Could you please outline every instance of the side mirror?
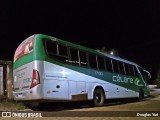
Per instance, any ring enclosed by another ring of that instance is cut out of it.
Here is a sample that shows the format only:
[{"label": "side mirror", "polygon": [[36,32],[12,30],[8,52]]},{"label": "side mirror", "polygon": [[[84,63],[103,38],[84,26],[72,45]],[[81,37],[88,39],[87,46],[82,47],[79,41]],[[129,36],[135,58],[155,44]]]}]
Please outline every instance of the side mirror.
[{"label": "side mirror", "polygon": [[146,74],[149,80],[150,78],[151,80],[151,75],[147,70],[143,70]]}]

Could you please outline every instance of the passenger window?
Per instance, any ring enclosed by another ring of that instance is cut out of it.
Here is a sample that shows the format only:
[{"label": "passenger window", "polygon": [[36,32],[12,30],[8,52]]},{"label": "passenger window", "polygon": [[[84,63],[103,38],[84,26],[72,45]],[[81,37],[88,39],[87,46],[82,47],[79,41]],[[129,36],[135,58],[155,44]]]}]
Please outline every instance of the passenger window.
[{"label": "passenger window", "polygon": [[64,57],[68,57],[68,47],[62,45],[58,45],[58,54]]},{"label": "passenger window", "polygon": [[70,63],[77,65],[79,65],[79,62],[78,51],[79,50],[70,48],[70,59],[71,57]]},{"label": "passenger window", "polygon": [[83,66],[87,66],[87,57],[85,52],[79,51],[80,61],[80,65]]},{"label": "passenger window", "polygon": [[125,74],[125,71],[123,62],[119,62],[119,66],[120,72],[121,74]]},{"label": "passenger window", "polygon": [[119,61],[113,60],[112,61],[114,72],[119,73],[119,69],[118,62]]},{"label": "passenger window", "polygon": [[107,69],[107,71],[112,71],[112,66],[111,59],[107,58],[106,57],[105,61]]},{"label": "passenger window", "polygon": [[66,63],[67,62],[69,57],[68,56],[68,47],[66,46],[61,45],[57,44],[54,42],[50,41],[46,41],[46,45],[45,45],[47,53],[50,57],[53,57],[51,58],[61,62],[65,62]]},{"label": "passenger window", "polygon": [[133,67],[135,75],[135,76],[139,76],[139,73],[136,67],[134,65]]},{"label": "passenger window", "polygon": [[135,75],[133,66],[131,65],[129,65],[131,75],[134,76]]},{"label": "passenger window", "polygon": [[99,70],[105,70],[104,58],[100,56],[97,56],[98,66]]},{"label": "passenger window", "polygon": [[57,44],[51,41],[46,41],[46,49],[48,54],[51,55],[57,55]]},{"label": "passenger window", "polygon": [[92,54],[89,54],[89,64],[91,68],[97,69],[97,65],[96,56]]},{"label": "passenger window", "polygon": [[125,65],[125,71],[127,75],[131,75],[130,71],[129,64],[125,64],[124,67]]}]

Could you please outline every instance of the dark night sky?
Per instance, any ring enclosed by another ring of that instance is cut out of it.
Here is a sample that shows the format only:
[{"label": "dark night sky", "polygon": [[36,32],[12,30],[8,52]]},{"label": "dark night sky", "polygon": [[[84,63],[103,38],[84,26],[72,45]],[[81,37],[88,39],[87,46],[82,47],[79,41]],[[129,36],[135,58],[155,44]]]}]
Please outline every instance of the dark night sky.
[{"label": "dark night sky", "polygon": [[137,0],[132,1],[126,0],[97,0],[83,1],[77,0],[71,1],[67,0],[62,1],[60,0],[56,1],[50,0],[31,0],[29,3],[29,0],[6,0],[0,3],[0,36],[1,40],[0,55],[0,59],[7,60],[13,60],[14,51],[17,47],[23,40],[31,35],[36,33],[40,33],[53,36],[71,42],[95,49],[101,49],[104,45],[108,50],[113,49],[117,49],[121,57],[135,62],[139,64],[146,69],[150,71],[154,79],[156,75],[157,68],[160,63],[160,51],[159,47],[160,31],[160,0],[155,1]]}]

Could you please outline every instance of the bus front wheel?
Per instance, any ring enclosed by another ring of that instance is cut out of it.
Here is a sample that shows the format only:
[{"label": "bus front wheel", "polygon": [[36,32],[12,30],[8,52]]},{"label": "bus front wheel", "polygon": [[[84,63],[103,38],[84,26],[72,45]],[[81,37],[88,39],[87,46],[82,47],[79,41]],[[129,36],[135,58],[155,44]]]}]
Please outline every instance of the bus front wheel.
[{"label": "bus front wheel", "polygon": [[102,89],[96,88],[98,89],[95,89],[93,96],[93,105],[96,107],[103,106],[105,101],[105,98],[104,93]]},{"label": "bus front wheel", "polygon": [[142,89],[140,89],[139,92],[138,101],[142,101],[144,97],[144,93]]}]

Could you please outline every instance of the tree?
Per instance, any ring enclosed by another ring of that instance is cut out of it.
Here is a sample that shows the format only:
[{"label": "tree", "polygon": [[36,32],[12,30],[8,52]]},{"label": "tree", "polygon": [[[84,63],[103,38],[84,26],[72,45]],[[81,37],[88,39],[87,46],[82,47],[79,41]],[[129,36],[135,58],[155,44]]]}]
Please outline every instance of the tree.
[{"label": "tree", "polygon": [[100,51],[104,53],[108,54],[107,48],[106,47],[102,47]]},{"label": "tree", "polygon": [[159,68],[157,72],[157,77],[154,82],[157,86],[159,89],[160,87],[160,66],[159,64]]}]

